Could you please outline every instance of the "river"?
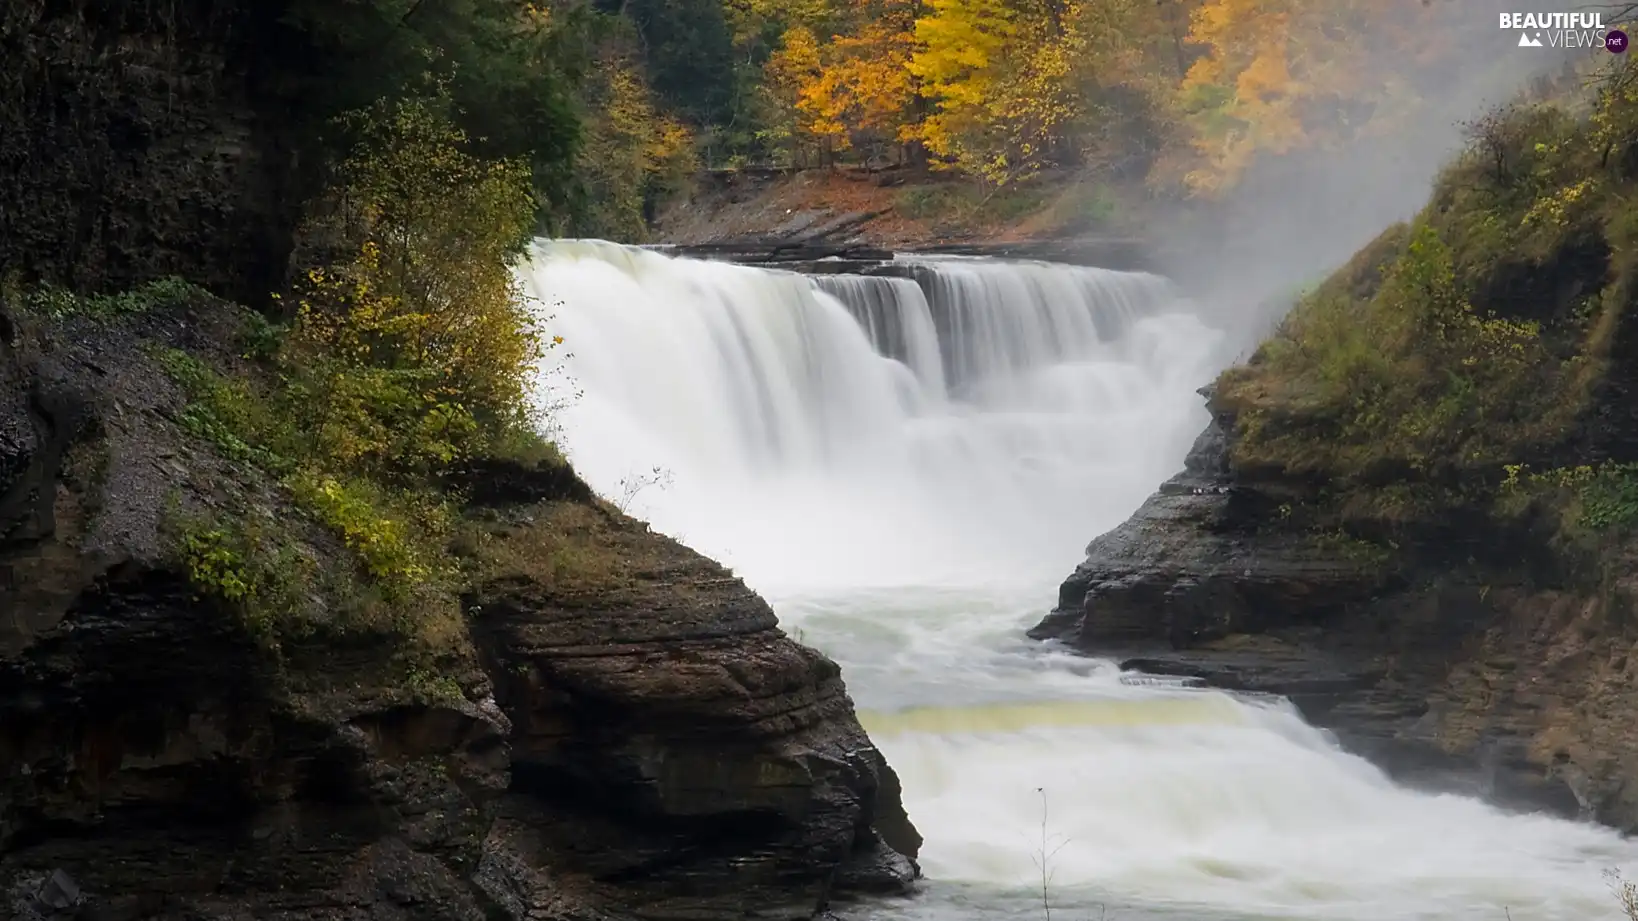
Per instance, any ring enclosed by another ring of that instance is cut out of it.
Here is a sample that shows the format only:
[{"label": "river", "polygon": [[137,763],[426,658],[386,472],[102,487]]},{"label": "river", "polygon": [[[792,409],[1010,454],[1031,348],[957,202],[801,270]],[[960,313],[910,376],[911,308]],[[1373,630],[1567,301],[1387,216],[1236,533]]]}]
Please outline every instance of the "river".
[{"label": "river", "polygon": [[838,660],[866,727],[901,777],[907,811],[927,840],[920,858],[927,881],[919,898],[849,906],[848,919],[1165,919],[1236,921],[1613,921],[1623,917],[1604,872],[1638,875],[1638,845],[1604,828],[1542,816],[1508,814],[1469,798],[1406,790],[1305,722],[1288,704],[1182,687],[1024,640],[1091,538],[1117,525],[1175,470],[1207,419],[1197,390],[1245,348],[1236,331],[1214,328],[1162,277],[1035,263],[901,257],[904,277],[812,276],[698,261],[591,241],[541,243],[522,276],[567,354],[540,382],[566,451],[591,485],[658,529],[729,565],[773,605],[787,631]]}]

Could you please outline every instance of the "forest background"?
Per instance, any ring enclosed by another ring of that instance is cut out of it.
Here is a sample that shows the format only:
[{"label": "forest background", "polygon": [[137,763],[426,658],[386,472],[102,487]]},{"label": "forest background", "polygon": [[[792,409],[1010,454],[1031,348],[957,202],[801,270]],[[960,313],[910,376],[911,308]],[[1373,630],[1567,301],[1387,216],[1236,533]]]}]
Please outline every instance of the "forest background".
[{"label": "forest background", "polygon": [[1213,200],[1231,193],[1261,159],[1311,155],[1399,132],[1446,89],[1510,61],[1482,56],[1498,37],[1494,18],[1474,4],[1439,0],[551,0],[374,0],[334,5],[313,0],[295,5],[291,20],[356,66],[357,100],[371,99],[429,69],[451,83],[465,130],[500,156],[526,155],[533,167],[543,231],[642,243],[666,201],[685,197],[702,171],[748,168],[912,170],[945,180],[936,192],[906,189],[899,204],[907,210],[958,207],[1038,207],[1046,198],[1019,191],[1073,188],[1075,196],[1055,206],[1094,219],[1134,196],[1168,201]]}]

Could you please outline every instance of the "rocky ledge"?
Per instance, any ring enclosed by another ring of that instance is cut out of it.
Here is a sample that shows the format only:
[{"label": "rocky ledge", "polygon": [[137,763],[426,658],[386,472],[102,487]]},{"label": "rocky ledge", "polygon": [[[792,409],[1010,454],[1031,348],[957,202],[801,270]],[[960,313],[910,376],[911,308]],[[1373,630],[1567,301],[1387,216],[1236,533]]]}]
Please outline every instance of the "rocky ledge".
[{"label": "rocky ledge", "polygon": [[1543,576],[1543,556],[1529,539],[1463,520],[1428,521],[1422,540],[1383,556],[1380,547],[1301,520],[1290,512],[1310,486],[1231,468],[1228,448],[1235,421],[1207,391],[1214,419],[1193,447],[1183,471],[1163,485],[1126,523],[1090,543],[1086,559],[1062,585],[1056,607],[1029,635],[1059,641],[1087,654],[1119,660],[1127,670],[1192,678],[1209,687],[1286,696],[1314,723],[1333,730],[1343,744],[1411,784],[1483,795],[1505,805],[1591,817],[1627,830],[1638,828],[1638,737],[1629,716],[1638,710],[1638,641],[1625,615],[1638,600],[1638,567],[1630,565],[1597,592],[1576,589]]},{"label": "rocky ledge", "polygon": [[655,246],[659,250],[679,257],[717,260],[786,269],[811,274],[857,273],[876,274],[908,274],[904,267],[891,265],[895,252],[908,255],[984,257],[997,259],[1053,262],[1063,264],[1126,271],[1152,271],[1156,265],[1147,241],[1121,237],[1089,237],[1037,240],[1008,243],[983,243],[908,245],[895,250],[852,240],[838,241],[827,235],[813,236],[798,234],[788,237],[773,235],[732,239],[710,243]]},{"label": "rocky ledge", "polygon": [[[25,334],[0,311],[0,916],[24,919],[422,919],[444,921],[809,917],[845,893],[907,891],[920,839],[901,810],[895,777],[857,722],[836,664],[782,634],[769,607],[729,572],[599,503],[568,470],[497,463],[466,472],[471,557],[484,564],[467,600],[469,615],[427,671],[405,670],[390,634],[358,633],[268,650],[237,615],[197,596],[167,548],[165,522],[173,510],[249,502],[297,517],[275,484],[248,476],[180,425],[186,402],[140,341],[233,358],[217,307]],[[315,559],[336,552],[315,534]]]}]

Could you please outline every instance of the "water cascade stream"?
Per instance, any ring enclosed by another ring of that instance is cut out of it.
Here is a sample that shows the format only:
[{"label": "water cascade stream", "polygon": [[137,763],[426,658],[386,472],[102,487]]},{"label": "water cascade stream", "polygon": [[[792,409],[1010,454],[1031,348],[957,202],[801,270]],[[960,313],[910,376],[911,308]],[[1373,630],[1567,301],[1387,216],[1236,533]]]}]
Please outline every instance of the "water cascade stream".
[{"label": "water cascade stream", "polygon": [[1090,538],[1122,521],[1174,470],[1207,418],[1196,393],[1239,349],[1156,276],[1042,264],[902,257],[885,275],[814,276],[691,260],[590,240],[540,243],[523,278],[571,356],[542,380],[568,453],[591,485],[666,532],[731,566],[774,605],[787,629],[840,661],[867,728],[902,777],[907,809],[927,840],[921,860],[929,882],[923,898],[854,908],[858,918],[1041,919],[1041,855],[1049,856],[1051,910],[1063,918],[1336,921],[1599,921],[1621,917],[1602,872],[1638,868],[1638,847],[1607,830],[1545,817],[1508,815],[1470,799],[1402,790],[1279,702],[1248,700],[1133,676],[1023,640]]}]

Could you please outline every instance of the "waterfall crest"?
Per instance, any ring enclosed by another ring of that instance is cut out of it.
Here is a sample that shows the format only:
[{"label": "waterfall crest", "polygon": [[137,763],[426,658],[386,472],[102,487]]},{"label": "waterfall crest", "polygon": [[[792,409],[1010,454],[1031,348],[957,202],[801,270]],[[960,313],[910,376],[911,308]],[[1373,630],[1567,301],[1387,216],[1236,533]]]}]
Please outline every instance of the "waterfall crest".
[{"label": "waterfall crest", "polygon": [[[823,550],[833,579],[842,571],[867,584],[959,577],[976,567],[1064,568],[1087,538],[1130,512],[1152,484],[1154,464],[1174,462],[1206,418],[1193,391],[1210,379],[1223,336],[1202,324],[1162,277],[1089,268],[965,259],[905,259],[887,269],[912,277],[857,275],[814,276],[672,257],[596,241],[542,243],[524,276],[572,354],[565,377],[585,392],[561,417],[567,450],[592,485],[609,495],[656,467],[667,472],[670,488],[642,491],[629,510],[733,564],[755,558],[769,585],[810,575],[801,560]],[[776,530],[768,514],[776,507],[787,526]]]}]

